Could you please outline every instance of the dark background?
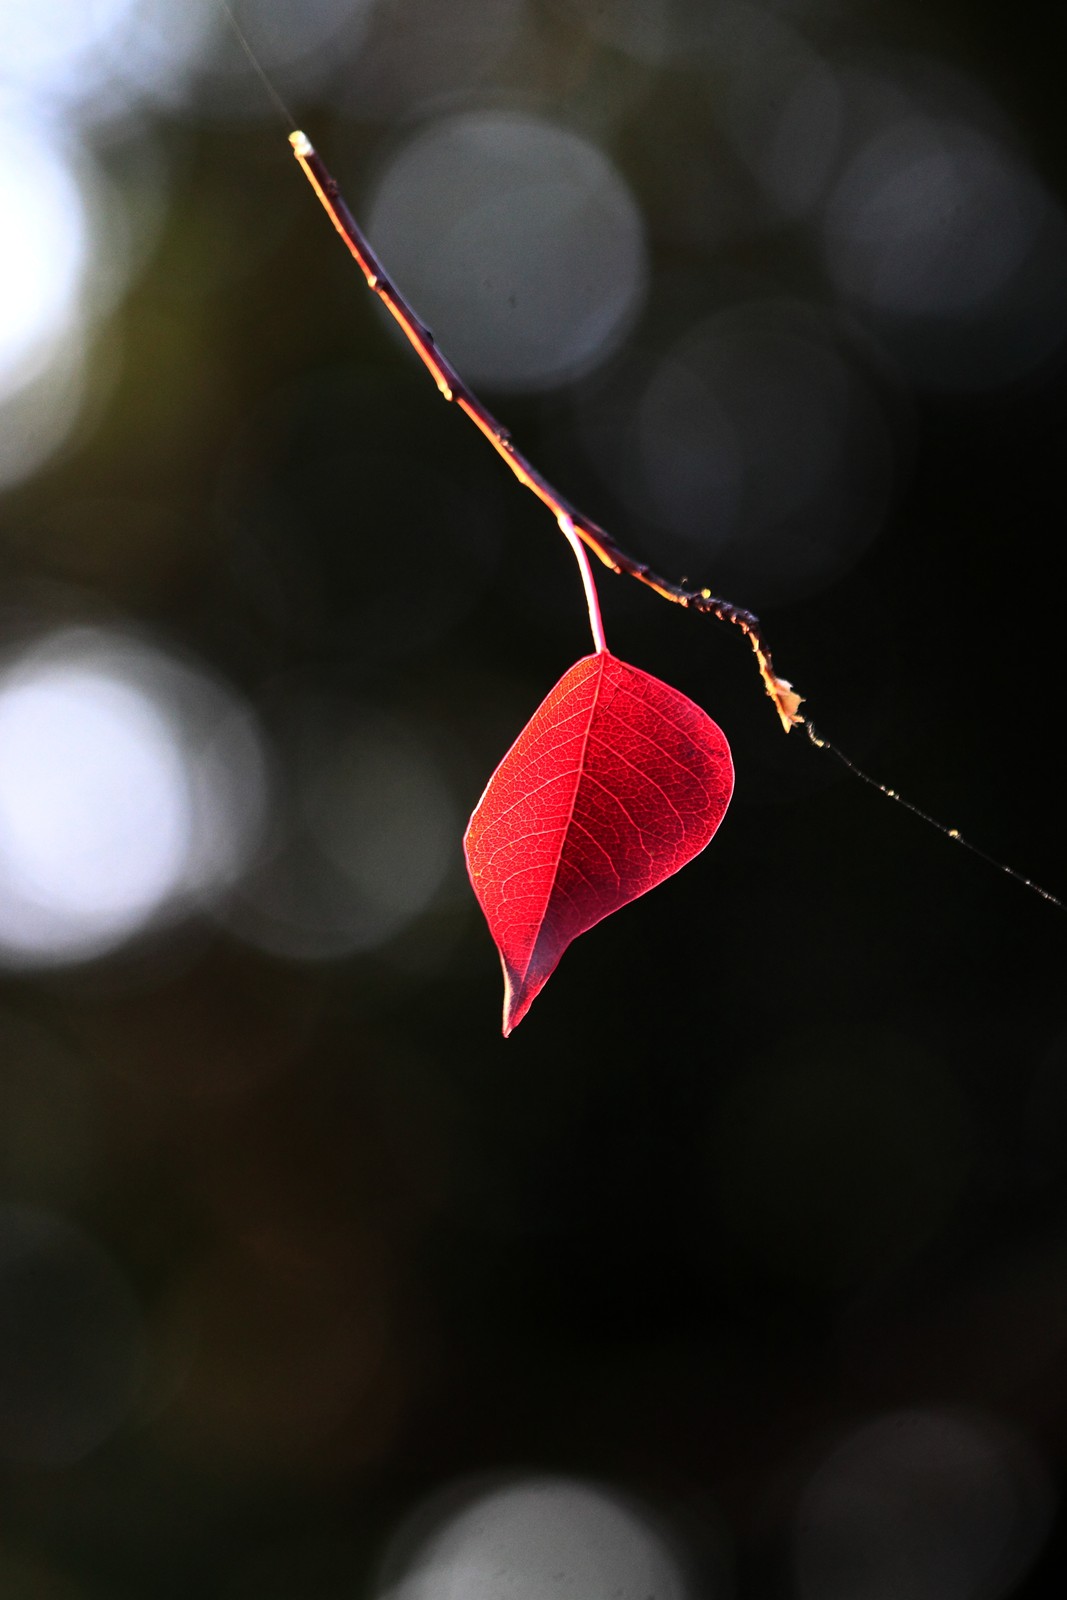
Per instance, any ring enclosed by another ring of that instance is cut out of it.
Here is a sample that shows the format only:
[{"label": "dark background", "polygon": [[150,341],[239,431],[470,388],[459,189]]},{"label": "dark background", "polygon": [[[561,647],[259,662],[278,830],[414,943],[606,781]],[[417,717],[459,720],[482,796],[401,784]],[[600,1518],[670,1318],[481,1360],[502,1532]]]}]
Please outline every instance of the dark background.
[{"label": "dark background", "polygon": [[[1067,1046],[1063,1013],[1063,913],[856,781],[798,730],[783,736],[741,636],[605,573],[599,586],[611,648],[703,704],[731,738],[736,796],[715,842],[687,871],[578,941],[511,1040],[499,1037],[499,964],[463,876],[461,828],[493,767],[551,684],[588,646],[578,578],[553,525],[391,335],[287,152],[284,127],[221,26],[177,97],[85,123],[84,142],[131,205],[166,172],[156,244],[91,336],[93,369],[108,374],[61,448],[0,500],[0,585],[9,659],[72,623],[135,636],[216,676],[255,719],[274,774],[265,845],[236,881],[91,960],[10,962],[0,984],[0,1453],[4,1506],[0,1593],[22,1596],[376,1596],[393,1533],[428,1497],[514,1476],[579,1478],[641,1505],[688,1567],[694,1597],[1059,1595],[1067,1568],[1056,1489],[1067,1445]],[[629,335],[590,371],[535,393],[484,389],[533,462],[636,555],[758,609],[779,670],[799,687],[817,728],[873,775],[1053,893],[1067,892],[1062,840],[1058,554],[1063,525],[1063,333],[1047,293],[1042,354],[1013,364],[1027,308],[882,317],[835,282],[815,203],[801,217],[769,213],[724,127],[726,93],[705,58],[644,61],[596,28],[593,6],[532,0],[506,50],[412,56],[405,40],[448,28],[441,9],[397,0],[347,55],[342,29],[318,78],[263,58],[360,216],[395,149],[438,117],[503,106],[578,131],[615,163],[646,219],[649,287]],[[765,298],[817,306],[885,419],[889,486],[857,548],[811,581],[782,582],[772,552],[827,512],[802,503],[781,532],[745,523],[723,560],[657,520],[588,444],[630,406],[633,350],[657,353],[711,312]],[[1036,272],[1056,277],[1065,171],[1058,42],[1044,8],[941,4],[770,11],[832,64],[900,78],[922,60],[1000,110],[989,124],[962,93],[950,110],[993,132],[1049,197]],[[332,879],[300,831],[299,771],[341,747],[376,867],[446,818],[449,858],[430,891],[382,934],[330,942]],[[704,241],[689,226],[700,162],[710,196],[730,194],[733,222]],[[975,220],[950,277],[1003,219],[970,190]],[[248,886],[278,868],[290,897],[268,916]],[[367,784],[387,769],[401,824],[367,800]],[[373,117],[357,103],[368,59],[387,88]],[[461,13],[474,42],[492,29],[471,3]],[[518,1600],[552,1592],[518,1577]]]}]

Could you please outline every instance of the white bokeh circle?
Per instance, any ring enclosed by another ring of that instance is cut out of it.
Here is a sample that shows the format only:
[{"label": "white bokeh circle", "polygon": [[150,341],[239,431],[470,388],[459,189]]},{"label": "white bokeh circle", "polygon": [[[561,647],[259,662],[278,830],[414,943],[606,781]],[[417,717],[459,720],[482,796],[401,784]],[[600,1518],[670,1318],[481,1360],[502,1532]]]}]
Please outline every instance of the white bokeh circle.
[{"label": "white bokeh circle", "polygon": [[403,1533],[387,1560],[379,1600],[496,1600],[505,1593],[509,1600],[555,1600],[564,1594],[591,1600],[687,1600],[691,1592],[679,1558],[666,1537],[638,1507],[605,1488],[569,1478],[526,1478],[468,1494],[408,1549]]},{"label": "white bokeh circle", "polygon": [[[0,674],[0,965],[47,966],[89,959],[111,950],[169,911],[182,911],[227,889],[257,840],[264,806],[263,762],[233,693],[207,675],[121,633],[77,628],[60,631],[20,654]],[[227,728],[239,731],[241,738],[227,736],[225,760],[217,747]]]}]

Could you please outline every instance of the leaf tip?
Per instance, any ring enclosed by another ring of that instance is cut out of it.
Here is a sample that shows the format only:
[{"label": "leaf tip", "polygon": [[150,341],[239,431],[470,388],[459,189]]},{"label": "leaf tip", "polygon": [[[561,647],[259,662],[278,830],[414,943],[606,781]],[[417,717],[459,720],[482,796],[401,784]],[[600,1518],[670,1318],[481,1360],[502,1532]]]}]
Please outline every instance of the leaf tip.
[{"label": "leaf tip", "polygon": [[502,1033],[504,1038],[508,1038],[526,1014],[533,999],[538,991],[530,992],[529,988],[521,982],[517,982],[501,956],[501,962],[504,978],[504,991]]}]

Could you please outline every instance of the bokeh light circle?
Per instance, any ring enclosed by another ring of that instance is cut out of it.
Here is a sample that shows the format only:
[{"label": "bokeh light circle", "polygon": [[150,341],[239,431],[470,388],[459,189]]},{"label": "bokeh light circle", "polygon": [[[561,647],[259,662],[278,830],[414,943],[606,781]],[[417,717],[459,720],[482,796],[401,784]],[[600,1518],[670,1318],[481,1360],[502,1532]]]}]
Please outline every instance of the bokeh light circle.
[{"label": "bokeh light circle", "polygon": [[[104,931],[121,935],[152,911],[179,875],[188,847],[188,785],[174,743],[155,706],[135,687],[104,673],[58,667],[4,685],[0,695],[0,849],[9,896],[37,912],[36,938],[23,923],[22,937],[27,945],[52,945],[48,930],[92,942]],[[9,938],[20,938],[12,922],[5,930]]]},{"label": "bokeh light circle", "polygon": [[942,391],[982,391],[1029,378],[1046,364],[1067,338],[1067,310],[1061,288],[1067,265],[1067,218],[994,114],[980,102],[971,107],[957,86],[935,80],[908,93],[906,84],[853,84],[851,97],[865,113],[852,156],[829,196],[820,226],[826,269],[840,296],[867,325],[914,382]]},{"label": "bokeh light circle", "polygon": [[623,177],[597,147],[577,134],[533,116],[502,112],[470,112],[438,120],[400,147],[381,174],[368,210],[368,233],[385,267],[429,324],[442,348],[468,380],[501,390],[536,391],[553,387],[601,363],[625,336],[642,304],[648,272],[642,215]]},{"label": "bokeh light circle", "polygon": [[817,591],[856,563],[881,531],[896,483],[902,449],[890,396],[825,312],[785,297],[742,300],[695,324],[663,348],[648,351],[641,361],[622,361],[616,382],[594,387],[580,402],[578,426],[606,481],[658,530],[665,563],[683,571],[714,572],[759,604],[794,600]]},{"label": "bokeh light circle", "polygon": [[496,1600],[505,1591],[509,1600],[557,1600],[562,1593],[595,1600],[685,1600],[690,1591],[680,1561],[664,1535],[640,1509],[605,1488],[566,1478],[532,1478],[465,1494],[422,1540],[402,1539],[387,1559],[380,1600]]},{"label": "bokeh light circle", "polygon": [[700,60],[712,88],[714,112],[735,152],[758,184],[770,206],[766,220],[779,225],[783,217],[804,216],[818,203],[839,159],[844,129],[844,105],[837,69],[797,30],[783,8],[749,4],[739,0],[721,0],[714,6],[692,8],[676,35],[676,51],[679,61]]},{"label": "bokeh light circle", "polygon": [[1045,1466],[1026,1441],[992,1419],[937,1409],[913,1409],[884,1416],[858,1427],[835,1447],[811,1476],[798,1505],[794,1536],[794,1561],[800,1600],[884,1600],[888,1596],[907,1595],[909,1600],[993,1600],[1012,1591],[1035,1557],[1046,1534],[1054,1502]]},{"label": "bokeh light circle", "polygon": [[124,32],[135,12],[142,8],[141,0],[101,0],[89,5],[82,0],[35,0],[34,5],[5,7],[3,43],[5,75],[24,90],[45,98],[63,100],[84,94],[87,86],[96,86],[99,81],[102,54],[112,34]]},{"label": "bokeh light circle", "polygon": [[836,281],[847,294],[879,309],[905,315],[956,316],[971,312],[1003,291],[1033,248],[1041,222],[1041,209],[1032,179],[989,139],[966,126],[914,115],[895,122],[863,147],[842,178],[829,203],[826,227],[827,262]]},{"label": "bokeh light circle", "polygon": [[22,98],[84,122],[112,122],[130,115],[142,100],[179,101],[187,96],[192,73],[227,26],[215,0],[127,0],[35,0],[34,5],[6,5],[3,16],[3,57],[6,83]]},{"label": "bokeh light circle", "polygon": [[277,784],[269,834],[229,910],[230,923],[243,938],[271,953],[300,960],[334,959],[377,949],[399,933],[431,904],[452,870],[458,867],[461,821],[445,778],[421,733],[399,718],[302,691],[283,695],[265,712],[277,754]]},{"label": "bokeh light circle", "polygon": [[197,897],[211,897],[229,884],[257,834],[262,812],[262,765],[257,745],[246,727],[237,740],[226,736],[236,713],[236,700],[211,678],[130,637],[97,629],[64,629],[17,656],[0,674],[0,962],[11,965],[48,965],[86,959],[114,948],[168,909],[187,909]]},{"label": "bokeh light circle", "polygon": [[88,225],[80,191],[61,145],[46,122],[25,112],[20,117],[0,116],[0,213],[4,218],[4,247],[0,254],[0,402],[38,376],[61,340],[69,336],[77,321],[88,258]]}]

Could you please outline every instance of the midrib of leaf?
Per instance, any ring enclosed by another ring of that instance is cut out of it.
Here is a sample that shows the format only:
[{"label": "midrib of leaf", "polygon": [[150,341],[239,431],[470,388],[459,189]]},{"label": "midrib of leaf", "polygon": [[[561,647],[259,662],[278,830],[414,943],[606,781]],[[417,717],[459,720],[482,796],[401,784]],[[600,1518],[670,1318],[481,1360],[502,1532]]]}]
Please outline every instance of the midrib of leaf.
[{"label": "midrib of leaf", "polygon": [[542,911],[537,934],[532,946],[523,971],[523,984],[528,975],[539,946],[544,927],[545,915],[553,897],[559,874],[559,869],[566,843],[569,837],[574,819],[577,797],[584,773],[593,720],[595,716],[604,679],[604,661],[610,658],[606,651],[596,656],[596,685],[589,711],[579,759],[575,772],[575,781],[568,816],[561,833],[561,839],[552,873],[549,890]]}]

